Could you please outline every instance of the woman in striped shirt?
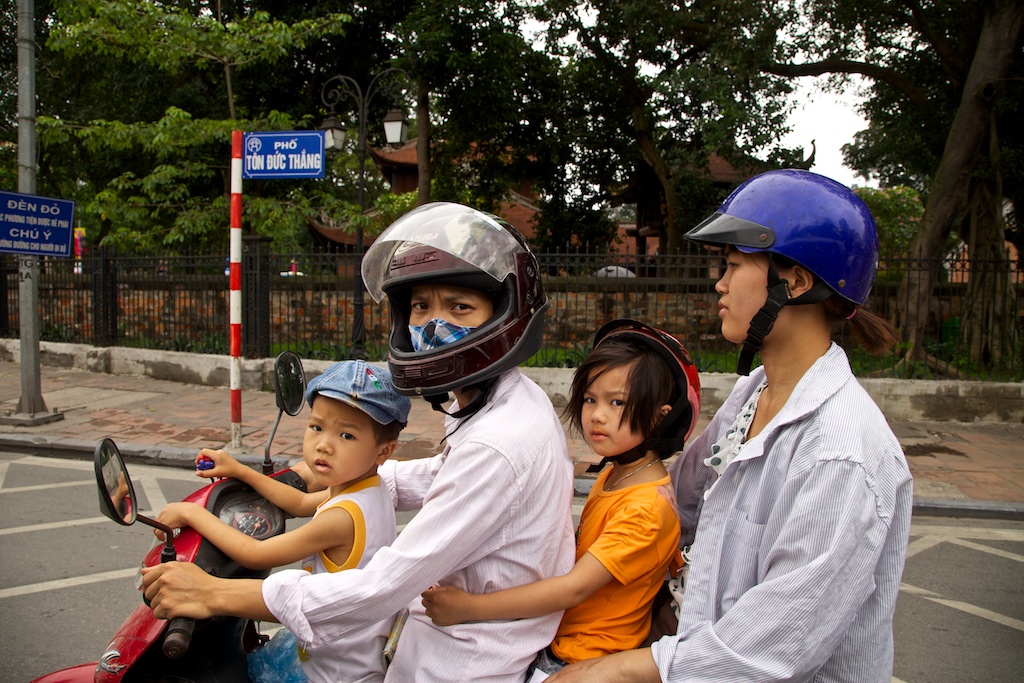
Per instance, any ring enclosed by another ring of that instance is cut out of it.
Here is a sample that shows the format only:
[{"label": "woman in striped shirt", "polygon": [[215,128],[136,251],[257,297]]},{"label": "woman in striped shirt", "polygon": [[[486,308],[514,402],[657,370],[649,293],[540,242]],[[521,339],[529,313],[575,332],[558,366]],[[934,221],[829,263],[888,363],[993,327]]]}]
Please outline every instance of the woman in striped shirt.
[{"label": "woman in striped shirt", "polygon": [[[893,657],[892,619],[906,553],[912,502],[912,480],[901,448],[877,406],[854,378],[844,350],[831,340],[834,329],[846,323],[868,352],[887,352],[896,338],[887,322],[863,309],[877,265],[877,234],[868,209],[847,187],[822,176],[796,169],[762,173],[739,187],[714,214],[686,235],[693,241],[725,249],[726,270],[716,286],[723,337],[742,346],[738,370],[742,377],[707,428],[671,467],[684,529],[697,526],[677,631],[645,648],[578,663],[551,677],[551,681],[742,681],[889,682]],[[751,372],[752,359],[759,352],[762,365]]]}]

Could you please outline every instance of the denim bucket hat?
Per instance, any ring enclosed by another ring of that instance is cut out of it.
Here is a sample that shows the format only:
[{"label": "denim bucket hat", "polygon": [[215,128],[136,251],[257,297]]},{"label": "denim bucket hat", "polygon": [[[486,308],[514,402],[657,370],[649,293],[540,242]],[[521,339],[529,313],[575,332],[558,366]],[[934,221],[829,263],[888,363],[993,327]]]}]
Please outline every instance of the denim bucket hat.
[{"label": "denim bucket hat", "polygon": [[385,425],[395,421],[406,424],[411,407],[410,398],[396,393],[388,370],[368,364],[361,360],[351,360],[337,363],[331,366],[323,373],[312,380],[306,389],[306,401],[311,407],[315,396],[320,395],[341,401],[364,412],[377,422]]}]

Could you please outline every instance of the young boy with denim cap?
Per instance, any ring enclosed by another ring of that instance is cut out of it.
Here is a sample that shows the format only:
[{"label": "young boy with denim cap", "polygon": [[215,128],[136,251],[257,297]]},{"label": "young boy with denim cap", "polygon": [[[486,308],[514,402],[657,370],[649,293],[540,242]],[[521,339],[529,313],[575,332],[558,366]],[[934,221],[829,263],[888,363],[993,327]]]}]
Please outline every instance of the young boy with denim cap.
[{"label": "young boy with denim cap", "polygon": [[[410,399],[395,392],[389,371],[358,360],[338,362],[310,382],[305,396],[311,410],[303,442],[303,458],[317,493],[304,493],[241,464],[222,451],[204,449],[197,458],[213,460],[214,467],[196,474],[205,477],[233,477],[246,483],[287,512],[297,517],[313,517],[307,524],[279,536],[259,541],[238,531],[198,505],[177,502],[166,507],[158,519],[173,528],[189,525],[242,565],[254,568],[276,567],[302,560],[302,568],[312,573],[331,573],[364,566],[379,548],[389,545],[396,537],[395,514],[390,495],[377,474],[377,468],[395,452],[398,435],[408,420]],[[369,682],[383,680],[382,651],[394,617],[390,615],[355,634],[312,651],[298,650],[303,669],[309,681]]]}]

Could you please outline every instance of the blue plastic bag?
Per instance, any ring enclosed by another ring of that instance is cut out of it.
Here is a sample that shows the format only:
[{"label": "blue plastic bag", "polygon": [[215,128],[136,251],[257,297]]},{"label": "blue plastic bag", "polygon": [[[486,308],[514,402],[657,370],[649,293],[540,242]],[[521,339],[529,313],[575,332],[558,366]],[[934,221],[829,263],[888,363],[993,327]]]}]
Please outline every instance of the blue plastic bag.
[{"label": "blue plastic bag", "polygon": [[249,676],[253,683],[306,683],[307,679],[302,669],[298,658],[297,643],[295,635],[287,629],[283,628],[272,636],[268,643],[250,653],[247,658],[247,663]]}]

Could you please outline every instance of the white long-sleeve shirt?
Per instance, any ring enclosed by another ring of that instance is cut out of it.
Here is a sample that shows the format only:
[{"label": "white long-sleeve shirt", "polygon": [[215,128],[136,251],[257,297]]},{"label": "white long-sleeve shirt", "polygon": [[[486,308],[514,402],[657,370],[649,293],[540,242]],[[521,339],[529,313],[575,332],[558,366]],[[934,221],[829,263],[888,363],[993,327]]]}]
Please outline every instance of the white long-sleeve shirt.
[{"label": "white long-sleeve shirt", "polygon": [[270,611],[309,648],[316,648],[407,607],[411,612],[385,680],[402,682],[472,681],[519,682],[536,652],[550,644],[562,612],[538,618],[499,622],[478,622],[446,627],[434,626],[421,608],[420,593],[433,584],[452,585],[473,593],[494,592],[569,572],[575,559],[571,512],[573,471],[562,427],[546,394],[516,369],[501,375],[482,410],[463,420],[446,419],[447,445],[442,453],[429,459],[388,462],[378,470],[398,509],[421,509],[390,547],[380,549],[365,568],[315,576],[295,570],[278,572],[264,582],[263,597]]},{"label": "white long-sleeve shirt", "polygon": [[758,435],[746,442],[704,498],[716,475],[703,461],[712,446],[733,426],[737,413],[764,378],[763,367],[740,380],[710,425],[671,468],[683,519],[691,519],[702,505],[677,633],[653,644],[652,653],[664,681],[683,682],[735,680],[889,683],[893,659],[892,620],[906,554],[912,505],[912,480],[901,447],[877,407],[854,378],[843,350],[834,344],[802,377],[784,407]]}]

